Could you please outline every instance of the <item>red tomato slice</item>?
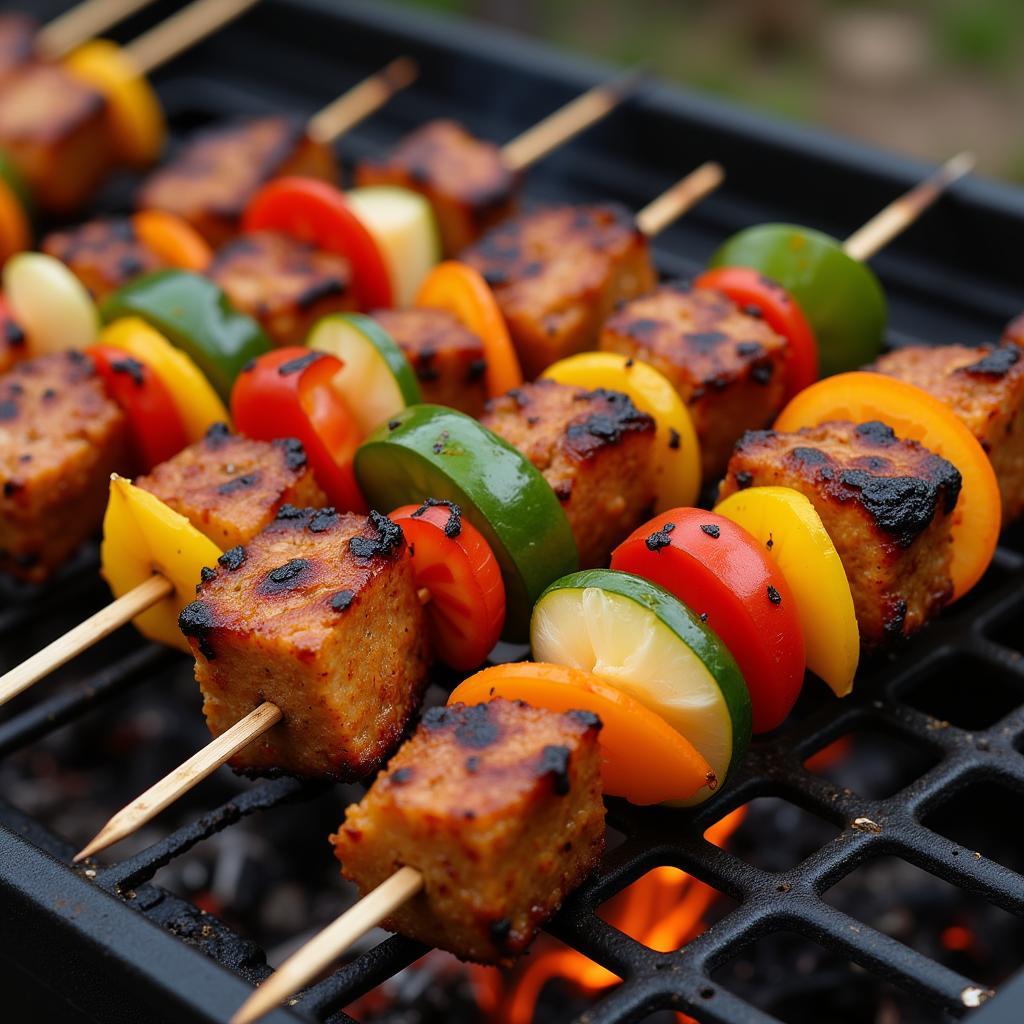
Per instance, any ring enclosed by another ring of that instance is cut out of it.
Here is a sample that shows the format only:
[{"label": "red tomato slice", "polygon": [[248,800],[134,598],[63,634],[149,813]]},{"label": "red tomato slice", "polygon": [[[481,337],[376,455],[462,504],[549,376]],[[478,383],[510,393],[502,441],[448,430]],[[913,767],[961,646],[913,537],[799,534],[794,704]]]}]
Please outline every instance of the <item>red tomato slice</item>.
[{"label": "red tomato slice", "polygon": [[147,365],[117,348],[95,345],[86,350],[103,382],[108,395],[125,412],[130,428],[130,439],[140,469],[145,472],[176,454],[188,444],[188,437],[180,414],[170,391],[159,376]]},{"label": "red tomato slice", "polygon": [[243,216],[242,231],[247,232],[262,230],[278,231],[327,251],[338,254],[350,262],[353,278],[353,286],[360,308],[365,312],[393,305],[391,281],[386,262],[372,235],[348,205],[342,192],[326,182],[296,177],[282,177],[269,182],[251,200]]},{"label": "red tomato slice", "polygon": [[506,599],[500,568],[486,540],[474,526],[462,517],[458,507],[447,502],[432,503],[429,499],[426,504],[401,506],[388,517],[401,525],[409,544],[417,586],[426,588],[432,597],[426,609],[431,625],[435,653],[441,661],[459,672],[479,668],[500,638],[505,618]]},{"label": "red tomato slice", "polygon": [[813,330],[796,301],[783,286],[767,278],[753,268],[736,266],[711,269],[699,275],[694,282],[696,286],[720,291],[742,308],[755,307],[770,327],[789,341],[787,354],[786,395],[787,400],[819,378],[818,349]]},{"label": "red tomato slice", "polygon": [[802,685],[805,667],[805,647],[796,602],[784,577],[752,535],[726,517],[694,508],[678,508],[659,515],[638,529],[612,553],[611,568],[641,576],[665,588],[703,618],[730,650],[741,670],[751,698],[754,732],[765,732],[780,725],[794,705]]},{"label": "red tomato slice", "polygon": [[302,442],[316,480],[334,506],[343,511],[367,512],[367,506],[355,480],[353,458],[362,438],[356,420],[339,394],[332,386],[333,377],[342,369],[342,362],[335,357],[303,347],[295,346],[277,349],[259,357],[238,376],[231,395],[231,413],[238,430],[251,438],[268,441],[283,437],[296,437]]}]

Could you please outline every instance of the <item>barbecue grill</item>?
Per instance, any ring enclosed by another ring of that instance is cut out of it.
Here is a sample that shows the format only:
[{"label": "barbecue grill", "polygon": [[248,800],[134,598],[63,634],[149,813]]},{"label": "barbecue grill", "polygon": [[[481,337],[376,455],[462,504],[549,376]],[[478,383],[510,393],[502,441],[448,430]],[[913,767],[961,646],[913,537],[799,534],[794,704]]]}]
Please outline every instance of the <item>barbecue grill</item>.
[{"label": "barbecue grill", "polygon": [[[776,1020],[727,983],[721,969],[743,950],[780,933],[793,933],[864,968],[860,978],[891,982],[922,1008],[919,1019],[970,1019],[973,1024],[1009,1024],[1024,1019],[1024,973],[992,990],[841,911],[825,897],[830,888],[879,857],[896,857],[1017,916],[1024,912],[1023,858],[1011,856],[1024,784],[1024,532],[1006,537],[987,576],[972,594],[895,654],[867,663],[852,697],[839,702],[811,693],[780,732],[756,741],[744,766],[724,792],[689,816],[611,803],[608,820],[623,838],[548,928],[552,935],[623,978],[577,1016],[590,1024],[638,1021],[661,1010],[682,1011],[707,1024],[755,1024]],[[27,813],[17,794],[53,761],[73,760],[78,788],[62,795],[67,806],[96,804],[93,826],[121,801],[106,793],[133,758],[150,757],[150,779],[180,760],[179,753],[138,738],[121,763],[108,764],[112,733],[143,717],[189,721],[181,750],[203,735],[188,660],[121,632],[12,705],[0,721],[0,893],[0,1012],[9,1020],[224,1022],[268,970],[260,947],[216,916],[165,889],[160,879],[207,841],[253,824],[253,834],[284,820],[308,856],[327,857],[320,818],[336,824],[347,795],[284,778],[247,783],[211,780],[182,806],[179,828],[108,866],[69,867],[75,847],[44,824],[71,812]],[[176,137],[218,118],[275,110],[307,112],[399,53],[420,61],[422,79],[342,142],[346,159],[377,153],[429,116],[455,116],[486,137],[503,140],[609,72],[510,36],[375,5],[316,0],[266,0],[261,7],[164,71],[157,83]],[[615,198],[635,208],[696,163],[717,158],[728,170],[727,186],[656,240],[656,261],[664,274],[695,273],[721,239],[750,223],[785,219],[845,235],[926,172],[919,164],[655,84],[530,174],[529,200]],[[1016,272],[1024,229],[1024,192],[973,178],[965,181],[876,261],[892,303],[891,343],[991,340],[1024,305],[1024,284]],[[681,868],[736,901],[720,920],[676,953],[658,953],[615,929],[595,913],[607,900],[660,864]],[[794,866],[772,871],[708,842],[703,833],[729,811],[764,797],[777,797],[828,823],[831,832]],[[8,590],[0,607],[5,668],[101,604],[94,550],[86,553],[44,592]],[[427,951],[398,936],[372,946],[266,1019],[350,1021],[340,1010],[410,965]],[[806,760],[844,736],[870,729],[921,753],[894,793],[868,792],[807,769]],[[100,201],[109,210],[125,207],[127,184],[115,182]],[[981,833],[972,807],[1002,809]],[[301,882],[303,860],[295,855],[286,864]]]}]

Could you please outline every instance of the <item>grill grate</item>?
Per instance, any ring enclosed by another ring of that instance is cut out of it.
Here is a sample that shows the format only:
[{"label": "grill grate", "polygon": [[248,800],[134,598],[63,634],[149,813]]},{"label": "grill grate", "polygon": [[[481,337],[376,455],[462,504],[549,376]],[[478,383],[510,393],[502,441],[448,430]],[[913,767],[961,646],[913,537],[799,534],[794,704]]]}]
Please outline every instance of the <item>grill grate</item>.
[{"label": "grill grate", "polygon": [[[550,926],[551,934],[625,979],[580,1018],[592,1024],[639,1020],[659,1009],[683,1010],[706,1024],[757,1024],[774,1020],[712,978],[744,946],[779,931],[797,932],[958,1019],[989,996],[984,987],[848,916],[821,898],[830,886],[879,854],[896,855],[1017,915],[1024,916],[1024,878],[922,824],[952,798],[981,783],[1024,793],[1024,660],[1018,649],[1024,601],[1024,537],[1009,538],[979,589],[893,658],[868,664],[854,696],[842,702],[803,700],[791,726],[755,743],[743,769],[725,792],[690,818],[611,802],[608,821],[626,837]],[[155,844],[108,867],[78,871],[67,867],[73,848],[4,800],[0,800],[0,888],[9,911],[0,916],[0,938],[15,1008],[51,1020],[45,999],[59,997],[62,1020],[223,1021],[267,970],[259,947],[153,882],[156,873],[201,842],[255,814],[279,815],[286,804],[316,799],[325,789],[279,778],[255,784]],[[379,151],[414,123],[444,112],[495,138],[506,137],[597,77],[596,69],[508,39],[361,6],[304,0],[286,5],[268,4],[191,55],[159,84],[176,134],[221,116],[271,109],[313,109],[339,87],[403,51],[422,60],[424,79],[343,144],[348,157]],[[758,120],[669,90],[658,90],[546,163],[530,179],[530,195],[544,199],[613,196],[636,206],[698,160],[715,156],[730,169],[730,186],[659,240],[658,261],[664,273],[692,272],[726,233],[758,219],[791,219],[843,233],[919,175],[921,167],[803,131]],[[1024,290],[1007,276],[1024,221],[1024,197],[1000,186],[968,181],[878,263],[893,299],[894,340],[989,338],[1024,304]],[[111,638],[95,671],[76,665],[20,702],[0,723],[0,759],[15,755],[64,727],[82,729],[94,708],[100,716],[144,686],[185,668],[181,655]],[[681,868],[736,900],[740,905],[678,953],[658,954],[597,917],[601,904],[661,864]],[[791,871],[756,868],[702,839],[704,830],[729,811],[764,795],[784,798],[833,824],[839,832]],[[805,759],[863,726],[905,737],[931,752],[933,766],[887,799],[867,799],[807,770]],[[0,607],[0,635],[10,664],[42,642],[38,627],[52,635],[101,601],[92,551],[46,593],[10,592]],[[267,1020],[349,1020],[341,1009],[421,957],[424,947],[395,936],[365,952]],[[972,678],[963,678],[959,702],[969,708],[973,673],[997,673],[1009,691],[1008,712],[986,728],[969,730],[940,721],[907,702],[918,686],[970,663]],[[1024,1010],[1024,983],[1019,979],[970,1019],[977,1024],[1017,1021]],[[177,696],[162,684],[145,695],[159,709]],[[125,206],[123,183],[103,198],[109,209]]]}]

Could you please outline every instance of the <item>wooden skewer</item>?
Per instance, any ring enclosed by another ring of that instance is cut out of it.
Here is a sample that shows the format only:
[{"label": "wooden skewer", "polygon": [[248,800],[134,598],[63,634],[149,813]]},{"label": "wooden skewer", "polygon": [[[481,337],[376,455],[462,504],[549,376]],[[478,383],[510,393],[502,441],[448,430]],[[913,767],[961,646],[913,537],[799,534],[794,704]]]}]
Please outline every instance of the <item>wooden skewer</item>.
[{"label": "wooden skewer", "polygon": [[857,261],[867,261],[920,217],[942,194],[953,183],[970,172],[976,163],[972,152],[965,151],[951,158],[926,179],[888,205],[854,233],[848,237],[843,246],[845,253]]},{"label": "wooden skewer", "polygon": [[[88,844],[75,856],[74,861],[78,862],[128,837],[227,762],[237,753],[281,720],[283,713],[275,703],[265,701],[114,815]],[[428,588],[421,588],[416,592],[421,605],[425,605],[432,599]]]},{"label": "wooden skewer", "polygon": [[406,866],[401,868],[292,955],[269,977],[260,985],[230,1019],[230,1024],[251,1024],[307,984],[365,933],[378,925],[422,889],[424,876],[414,868]]},{"label": "wooden skewer", "polygon": [[385,104],[393,95],[413,82],[418,74],[418,67],[415,61],[407,57],[398,57],[382,69],[347,91],[311,117],[307,125],[307,133],[314,141],[327,145]]},{"label": "wooden skewer", "polygon": [[98,36],[117,23],[148,6],[154,0],[83,0],[78,4],[54,19],[40,29],[35,38],[35,49],[40,56],[49,60],[58,60],[83,43]]},{"label": "wooden skewer", "polygon": [[649,203],[636,214],[634,220],[638,229],[649,238],[653,238],[718,187],[724,179],[724,169],[716,162],[706,162],[679,181]]},{"label": "wooden skewer", "polygon": [[133,833],[225,763],[239,751],[267,731],[282,718],[282,710],[273,702],[264,702],[243,718],[109,819],[97,834],[73,859],[76,863],[120,841]]},{"label": "wooden skewer", "polygon": [[163,576],[155,575],[114,601],[20,664],[0,677],[0,706],[143,612],[174,592],[173,584]]},{"label": "wooden skewer", "polygon": [[517,173],[526,169],[605,116],[621,102],[635,86],[640,76],[634,72],[614,82],[597,85],[571,101],[503,146],[501,152],[504,161],[510,170]]},{"label": "wooden skewer", "polygon": [[179,54],[251,8],[259,0],[195,0],[189,5],[137,38],[121,51],[131,61],[139,75],[147,75]]}]

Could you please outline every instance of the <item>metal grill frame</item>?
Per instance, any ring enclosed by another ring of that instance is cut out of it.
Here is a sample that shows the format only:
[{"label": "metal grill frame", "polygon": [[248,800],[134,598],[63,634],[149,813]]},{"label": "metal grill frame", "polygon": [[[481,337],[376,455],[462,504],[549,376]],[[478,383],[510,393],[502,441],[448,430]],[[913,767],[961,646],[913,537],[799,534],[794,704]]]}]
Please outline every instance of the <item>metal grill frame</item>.
[{"label": "metal grill frame", "polygon": [[[691,1012],[708,1024],[769,1024],[773,1020],[709,978],[743,945],[778,930],[796,931],[957,1017],[988,995],[978,985],[823,902],[825,889],[872,857],[893,853],[1017,915],[1024,915],[1024,877],[985,858],[975,857],[921,824],[922,815],[967,785],[985,779],[1024,792],[1024,657],[990,639],[996,624],[1024,620],[1024,547],[1018,542],[1001,550],[979,592],[859,682],[853,698],[820,706],[777,735],[755,742],[742,770],[721,795],[690,816],[610,803],[609,821],[627,836],[550,925],[549,932],[625,979],[579,1019],[590,1024],[635,1021],[660,1008]],[[71,869],[71,847],[0,799],[0,972],[15,1003],[39,1018],[43,992],[67,1002],[61,1012],[67,1021],[224,1021],[267,970],[260,949],[149,881],[161,866],[243,817],[321,793],[321,788],[283,779],[260,783],[134,857],[101,868]],[[343,143],[346,155],[374,153],[425,118],[445,112],[496,140],[509,137],[559,102],[607,74],[608,70],[499,33],[372,4],[269,0],[244,21],[204,44],[157,81],[175,129],[218,115],[300,107],[312,110],[335,90],[401,52],[413,54],[424,68],[420,83]],[[657,241],[656,258],[663,273],[690,273],[700,267],[717,241],[745,224],[774,218],[812,224],[842,235],[923,174],[919,164],[658,85],[531,174],[527,195],[544,199],[614,197],[636,206],[703,158],[721,159],[731,175],[726,188]],[[1024,232],[1024,192],[989,182],[968,180],[876,262],[893,302],[892,341],[990,339],[1024,304],[1024,287],[1010,275]],[[677,866],[734,898],[740,906],[677,953],[657,954],[596,917],[600,905],[657,865]],[[781,796],[838,825],[840,834],[789,872],[761,871],[702,839],[703,831],[731,809],[764,795]],[[932,769],[886,800],[866,800],[806,771],[805,758],[862,724],[880,726],[926,744],[941,757]],[[966,653],[1020,682],[1021,706],[983,732],[944,726],[901,701],[901,692],[946,661]],[[0,758],[22,748],[151,677],[179,655],[145,646],[91,676],[48,695],[42,687],[26,710],[0,719]],[[351,1020],[339,1010],[416,960],[425,948],[394,936],[306,991],[294,1007],[277,1010],[267,1021]],[[972,1024],[1008,1024],[1024,1015],[1024,972],[969,1017]],[[44,594],[0,608],[0,637],[11,637],[28,615],[40,614],[52,596]],[[105,203],[123,207],[124,192],[113,189]],[[265,79],[273,39],[274,81]],[[853,825],[867,818],[878,830]]]}]

